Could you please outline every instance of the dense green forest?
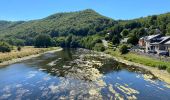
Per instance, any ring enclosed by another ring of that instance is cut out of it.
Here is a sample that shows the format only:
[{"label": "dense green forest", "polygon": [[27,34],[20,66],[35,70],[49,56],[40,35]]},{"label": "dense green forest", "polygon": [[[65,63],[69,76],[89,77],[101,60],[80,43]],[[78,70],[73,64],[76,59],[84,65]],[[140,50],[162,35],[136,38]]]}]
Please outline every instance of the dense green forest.
[{"label": "dense green forest", "polygon": [[[105,39],[111,42],[115,45],[119,44],[121,39],[128,37],[128,43],[134,45],[136,44],[139,38],[143,36],[152,34],[161,33],[166,35],[170,35],[170,13],[163,14],[159,15],[154,15],[142,18],[135,19],[131,20],[114,20],[110,18],[101,15],[93,10],[89,9],[86,9],[88,10],[73,12],[65,13],[58,13],[47,17],[42,19],[29,21],[18,21],[14,22],[6,21],[0,21],[0,41],[6,42],[12,45],[22,46],[25,45],[34,45],[38,47],[49,46],[75,47],[84,47],[86,48],[99,50],[104,51],[101,39]],[[50,41],[46,44],[44,43],[39,40],[44,40],[37,37],[49,37],[44,39]],[[156,30],[157,29],[158,29],[162,32],[156,31]],[[106,34],[109,33],[111,34]]]},{"label": "dense green forest", "polygon": [[68,34],[71,34],[77,36],[83,36],[92,35],[100,32],[106,28],[109,27],[113,26],[115,22],[111,19],[103,16],[99,14],[92,10],[88,9],[87,10],[76,12],[65,13],[61,13],[55,14],[39,20],[36,20],[24,22],[11,22],[1,21],[0,24],[0,34],[1,40],[7,41],[11,44],[18,45],[24,45],[20,42],[24,42],[25,45],[32,45],[34,40],[34,37],[38,35],[39,34],[47,34],[51,36],[52,38],[57,37],[64,36],[68,36]]}]

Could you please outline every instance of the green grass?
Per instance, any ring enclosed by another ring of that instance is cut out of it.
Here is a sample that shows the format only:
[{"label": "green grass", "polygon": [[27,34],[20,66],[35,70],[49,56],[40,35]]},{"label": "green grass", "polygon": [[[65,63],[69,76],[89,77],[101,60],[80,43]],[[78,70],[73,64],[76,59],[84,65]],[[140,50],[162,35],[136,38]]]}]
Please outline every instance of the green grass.
[{"label": "green grass", "polygon": [[[162,66],[166,66],[167,68],[168,70],[168,67],[170,71],[170,62],[166,62],[159,60],[149,57],[141,55],[138,55],[134,53],[129,53],[122,55],[117,51],[119,50],[114,51],[109,49],[105,51],[107,53],[112,55],[116,57],[119,57],[126,60],[137,63],[148,66],[154,67],[158,67],[158,69]],[[164,67],[163,69],[165,69]]]},{"label": "green grass", "polygon": [[167,69],[167,73],[168,71],[170,74],[170,67],[168,67]]},{"label": "green grass", "polygon": [[158,68],[158,69],[162,70],[166,70],[167,68],[167,66],[165,65],[161,65],[157,66]]},{"label": "green grass", "polygon": [[121,55],[127,60],[128,60],[138,63],[153,67],[156,67],[161,65],[162,66],[170,66],[170,62],[166,62],[152,58],[145,56],[139,55],[132,53],[127,53],[129,54]]}]

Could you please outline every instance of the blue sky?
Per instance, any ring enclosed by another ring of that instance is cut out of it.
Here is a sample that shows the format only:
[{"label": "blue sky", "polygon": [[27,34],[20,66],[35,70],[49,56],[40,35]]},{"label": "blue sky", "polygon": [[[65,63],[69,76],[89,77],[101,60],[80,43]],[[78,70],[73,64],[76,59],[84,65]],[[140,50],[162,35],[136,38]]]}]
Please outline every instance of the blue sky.
[{"label": "blue sky", "polygon": [[100,13],[101,14],[110,17],[114,19],[131,19],[150,15],[163,13],[170,12],[170,0],[0,0],[0,20],[9,20],[13,21],[20,20],[30,20],[43,18],[52,14],[59,12],[63,12],[76,11],[86,9],[93,9]]}]

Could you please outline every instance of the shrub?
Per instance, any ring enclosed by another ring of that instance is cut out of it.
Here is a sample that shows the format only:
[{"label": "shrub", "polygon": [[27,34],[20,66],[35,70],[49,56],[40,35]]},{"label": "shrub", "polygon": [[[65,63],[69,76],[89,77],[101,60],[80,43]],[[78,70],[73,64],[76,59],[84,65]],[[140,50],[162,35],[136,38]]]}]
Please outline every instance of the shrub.
[{"label": "shrub", "polygon": [[157,66],[159,70],[166,70],[167,66],[165,65],[159,65]]},{"label": "shrub", "polygon": [[168,71],[170,74],[170,67],[168,67],[167,69],[167,73]]},{"label": "shrub", "polygon": [[21,47],[19,45],[17,48],[18,51],[21,51]]},{"label": "shrub", "polygon": [[136,35],[130,35],[127,41],[127,43],[134,45],[136,45],[138,43],[138,39]]},{"label": "shrub", "polygon": [[113,36],[112,41],[113,45],[119,44],[120,42],[119,37],[117,36]]},{"label": "shrub", "polygon": [[122,36],[124,37],[128,35],[129,34],[129,30],[128,29],[124,29],[121,33]]},{"label": "shrub", "polygon": [[4,52],[2,53],[6,52],[10,52],[12,47],[12,46],[5,42],[0,42],[0,52]]},{"label": "shrub", "polygon": [[128,49],[127,45],[123,45],[119,48],[119,52],[122,54],[124,54],[128,53]]},{"label": "shrub", "polygon": [[93,49],[97,51],[105,51],[105,48],[102,43],[96,43]]}]

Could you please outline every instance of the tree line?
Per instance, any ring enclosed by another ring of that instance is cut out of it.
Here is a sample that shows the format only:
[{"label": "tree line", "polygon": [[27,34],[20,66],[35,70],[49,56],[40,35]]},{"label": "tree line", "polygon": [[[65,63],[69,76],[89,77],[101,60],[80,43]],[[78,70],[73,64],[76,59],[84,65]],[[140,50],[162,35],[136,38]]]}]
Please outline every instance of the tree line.
[{"label": "tree line", "polygon": [[[101,15],[92,10],[88,9],[83,11],[66,13],[61,13],[52,15],[43,19],[30,21],[26,22],[21,21],[19,22],[12,22],[0,21],[0,41],[4,41],[1,44],[3,48],[3,46],[10,47],[6,45],[22,46],[27,45],[29,46],[42,47],[57,46],[74,48],[79,47],[103,51],[104,49],[101,39],[105,39],[108,41],[112,42],[113,45],[120,45],[120,41],[125,38],[128,38],[127,43],[128,44],[135,45],[137,44],[140,37],[159,33],[166,35],[170,35],[170,13],[163,14],[159,15],[155,15],[131,20],[118,20],[116,21]],[[156,29],[160,30],[160,32],[156,30]]]}]

